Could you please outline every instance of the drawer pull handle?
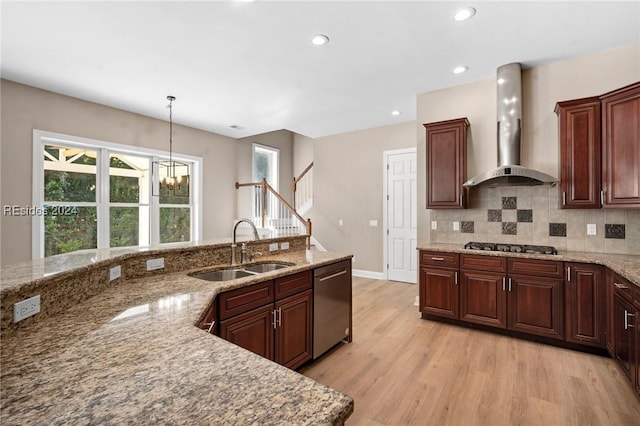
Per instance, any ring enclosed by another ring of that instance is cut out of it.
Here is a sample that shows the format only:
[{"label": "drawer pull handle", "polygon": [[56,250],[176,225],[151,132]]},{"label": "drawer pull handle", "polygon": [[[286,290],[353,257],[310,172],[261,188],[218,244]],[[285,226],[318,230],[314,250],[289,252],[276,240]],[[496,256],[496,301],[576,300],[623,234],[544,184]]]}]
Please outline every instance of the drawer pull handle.
[{"label": "drawer pull handle", "polygon": [[630,288],[626,285],[621,283],[614,283],[614,285],[616,288],[624,290],[628,289]]},{"label": "drawer pull handle", "polygon": [[506,279],[504,276],[502,279],[502,290],[505,291],[506,289]]},{"label": "drawer pull handle", "polygon": [[571,267],[568,267],[567,270],[568,281],[570,282],[571,280]]},{"label": "drawer pull handle", "polygon": [[456,270],[455,275],[455,285],[458,285],[458,273]]},{"label": "drawer pull handle", "polygon": [[438,261],[444,261],[445,259],[441,257],[431,257],[431,260]]},{"label": "drawer pull handle", "polygon": [[346,269],[328,276],[320,278],[319,281],[321,282],[343,275],[347,273]]}]

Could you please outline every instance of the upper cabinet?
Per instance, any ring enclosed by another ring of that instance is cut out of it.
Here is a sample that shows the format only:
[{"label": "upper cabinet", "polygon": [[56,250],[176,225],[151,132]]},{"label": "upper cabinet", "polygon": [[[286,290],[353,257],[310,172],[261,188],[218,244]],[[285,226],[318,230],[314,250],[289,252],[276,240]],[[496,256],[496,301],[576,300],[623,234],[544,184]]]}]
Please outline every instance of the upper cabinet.
[{"label": "upper cabinet", "polygon": [[601,145],[600,122],[600,101],[598,97],[592,97],[573,101],[559,102],[556,106],[555,111],[559,118],[559,133],[561,152],[561,170],[562,208],[601,208]]},{"label": "upper cabinet", "polygon": [[601,96],[560,102],[555,109],[559,119],[559,132],[561,155],[561,208],[581,208],[620,207],[625,208],[640,207],[640,83],[636,83]]},{"label": "upper cabinet", "polygon": [[425,124],[426,132],[427,178],[427,209],[445,209],[466,208],[466,199],[464,192],[463,184],[466,180],[466,156],[467,134],[469,123],[467,118],[450,120]]},{"label": "upper cabinet", "polygon": [[604,202],[607,207],[640,207],[640,82],[634,84],[601,96],[602,116],[603,162],[603,176]]}]

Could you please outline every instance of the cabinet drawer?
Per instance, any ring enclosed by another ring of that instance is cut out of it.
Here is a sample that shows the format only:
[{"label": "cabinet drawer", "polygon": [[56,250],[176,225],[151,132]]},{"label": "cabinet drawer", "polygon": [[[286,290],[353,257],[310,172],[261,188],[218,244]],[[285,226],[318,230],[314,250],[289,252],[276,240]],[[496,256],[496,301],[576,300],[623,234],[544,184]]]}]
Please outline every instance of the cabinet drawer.
[{"label": "cabinet drawer", "polygon": [[636,286],[623,277],[618,274],[615,274],[614,279],[614,289],[615,293],[619,294],[630,302],[632,302],[634,298],[634,293]]},{"label": "cabinet drawer", "polygon": [[492,256],[472,255],[462,254],[460,264],[461,269],[467,269],[485,271],[502,272],[506,272],[507,266],[507,259],[504,257]]},{"label": "cabinet drawer", "polygon": [[508,258],[508,265],[509,273],[530,275],[548,277],[563,278],[563,262],[555,261],[526,259]]},{"label": "cabinet drawer", "polygon": [[238,314],[243,313],[274,301],[274,288],[273,281],[269,281],[260,283],[222,293],[219,298],[219,318],[222,320]]},{"label": "cabinet drawer", "polygon": [[275,299],[278,300],[312,288],[312,272],[310,270],[275,279],[274,281],[275,289]]},{"label": "cabinet drawer", "polygon": [[431,265],[448,268],[458,268],[459,262],[459,255],[456,253],[441,252],[431,251],[420,251],[420,265]]}]

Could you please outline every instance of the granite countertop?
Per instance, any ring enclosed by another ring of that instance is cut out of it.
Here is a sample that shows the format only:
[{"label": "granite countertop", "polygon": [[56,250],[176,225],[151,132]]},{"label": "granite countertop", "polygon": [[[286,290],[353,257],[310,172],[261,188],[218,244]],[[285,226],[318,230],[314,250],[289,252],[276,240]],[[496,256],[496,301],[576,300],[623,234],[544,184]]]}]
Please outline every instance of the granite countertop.
[{"label": "granite countertop", "polygon": [[1,403],[0,421],[3,425],[22,424],[108,424],[141,423],[198,424],[257,424],[318,425],[341,424],[353,411],[353,400],[345,395],[197,328],[194,324],[219,292],[346,259],[352,256],[321,252],[303,251],[265,258],[260,260],[284,260],[296,263],[293,267],[222,283],[204,281],[188,276],[189,271],[170,273],[125,281],[34,327],[18,330],[11,338],[2,340]]},{"label": "granite countertop", "polygon": [[503,256],[547,260],[588,263],[603,265],[611,269],[615,272],[621,275],[636,285],[640,287],[640,255],[609,254],[586,252],[559,251],[557,255],[552,255],[490,251],[464,249],[463,244],[432,243],[419,245],[417,250],[426,250],[472,254],[478,254],[492,256]]}]

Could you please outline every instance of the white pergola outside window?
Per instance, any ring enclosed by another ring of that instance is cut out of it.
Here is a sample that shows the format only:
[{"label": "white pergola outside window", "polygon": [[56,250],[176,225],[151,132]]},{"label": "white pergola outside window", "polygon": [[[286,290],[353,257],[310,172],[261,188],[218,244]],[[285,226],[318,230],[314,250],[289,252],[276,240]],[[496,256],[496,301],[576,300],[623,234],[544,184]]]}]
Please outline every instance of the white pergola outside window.
[{"label": "white pergola outside window", "polygon": [[32,221],[32,257],[36,259],[55,254],[83,249],[131,246],[153,246],[164,242],[197,241],[202,238],[202,158],[193,156],[173,153],[173,158],[189,166],[180,196],[173,196],[174,192],[160,191],[159,181],[163,177],[157,164],[170,158],[168,152],[106,142],[38,130],[33,131],[33,206],[47,214],[36,215]]}]

